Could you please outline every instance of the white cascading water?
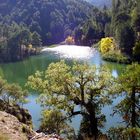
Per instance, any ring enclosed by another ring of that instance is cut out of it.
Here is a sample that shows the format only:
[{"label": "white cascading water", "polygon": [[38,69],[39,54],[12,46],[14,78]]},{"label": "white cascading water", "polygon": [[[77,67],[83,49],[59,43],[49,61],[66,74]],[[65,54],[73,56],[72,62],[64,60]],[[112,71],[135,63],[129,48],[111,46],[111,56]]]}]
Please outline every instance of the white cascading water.
[{"label": "white cascading water", "polygon": [[91,58],[96,51],[94,51],[96,50],[87,46],[83,46],[69,45],[59,45],[59,46],[52,48],[45,48],[41,51],[44,52],[50,52],[48,51],[53,52],[57,55],[61,55],[59,56],[63,58],[67,58],[82,59],[87,59]]}]

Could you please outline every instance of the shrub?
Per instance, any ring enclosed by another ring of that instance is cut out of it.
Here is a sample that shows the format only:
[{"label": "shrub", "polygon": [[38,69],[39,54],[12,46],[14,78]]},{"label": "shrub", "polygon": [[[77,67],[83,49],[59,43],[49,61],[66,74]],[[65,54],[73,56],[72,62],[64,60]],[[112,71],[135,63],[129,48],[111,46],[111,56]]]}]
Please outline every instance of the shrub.
[{"label": "shrub", "polygon": [[104,54],[110,51],[112,51],[116,48],[115,45],[116,47],[114,39],[110,37],[105,37],[107,38],[102,38],[100,42],[100,48],[99,48],[102,54]]},{"label": "shrub", "polygon": [[131,63],[131,61],[129,57],[127,56],[126,56],[119,51],[113,51],[106,53],[103,55],[102,56],[103,59],[107,61],[115,62],[127,64]]},{"label": "shrub", "polygon": [[70,45],[75,43],[74,38],[72,36],[68,36],[65,41],[67,45],[68,43]]}]

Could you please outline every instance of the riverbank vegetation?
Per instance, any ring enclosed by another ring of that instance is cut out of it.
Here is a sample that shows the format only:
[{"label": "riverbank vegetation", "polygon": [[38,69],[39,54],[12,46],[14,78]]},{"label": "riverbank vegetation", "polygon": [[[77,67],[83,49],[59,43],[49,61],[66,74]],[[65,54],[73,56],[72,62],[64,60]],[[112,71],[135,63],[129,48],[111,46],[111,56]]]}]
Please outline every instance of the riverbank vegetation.
[{"label": "riverbank vegetation", "polygon": [[119,50],[114,51],[116,50],[109,52],[108,52],[104,54],[102,54],[102,56],[103,60],[111,62],[114,62],[124,64],[130,64],[132,61],[128,56],[123,54],[124,53],[119,52],[121,51]]},{"label": "riverbank vegetation", "polygon": [[[140,33],[140,10],[140,1],[138,0],[134,0],[136,1],[129,0],[129,2],[127,2],[124,0],[113,0],[112,3],[112,8],[109,13],[109,15],[111,18],[111,20],[106,24],[105,29],[105,36],[107,37],[109,36],[114,38],[114,41],[117,47],[117,49],[119,52],[119,54],[117,50],[114,54],[114,51],[110,51],[110,52],[106,54],[106,52],[101,52],[103,55],[103,59],[107,60],[112,61],[123,63],[129,63],[132,61],[139,61],[139,57],[140,55],[139,51]],[[112,44],[108,44],[108,47],[112,48]],[[101,46],[102,48],[102,43]]]},{"label": "riverbank vegetation", "polygon": [[40,35],[36,32],[31,33],[29,29],[23,25],[19,25],[13,22],[11,25],[6,25],[2,23],[0,23],[0,62],[7,62],[23,60],[25,58],[31,55],[34,55],[39,53],[40,51],[41,43],[41,39]]},{"label": "riverbank vegetation", "polygon": [[102,56],[103,59],[107,61],[121,63],[126,64],[130,64],[131,62],[131,60],[129,56],[123,53],[122,53],[117,44],[114,38],[110,37],[105,37],[107,38],[102,38],[100,42],[98,43],[99,51],[101,52]]}]

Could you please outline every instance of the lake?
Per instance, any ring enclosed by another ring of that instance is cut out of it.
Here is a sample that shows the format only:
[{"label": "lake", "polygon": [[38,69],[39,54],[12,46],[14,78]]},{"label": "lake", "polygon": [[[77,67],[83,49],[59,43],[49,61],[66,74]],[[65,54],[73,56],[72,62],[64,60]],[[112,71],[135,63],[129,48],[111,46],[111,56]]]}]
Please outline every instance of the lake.
[{"label": "lake", "polygon": [[[113,76],[116,76],[120,74],[125,67],[125,65],[113,63],[106,62],[102,60],[100,54],[96,49],[84,46],[66,45],[62,45],[52,48],[45,48],[43,49],[41,54],[36,56],[33,56],[21,62],[12,63],[4,64],[0,64],[0,75],[4,77],[10,83],[19,83],[22,87],[26,83],[28,76],[33,74],[38,70],[43,71],[41,70],[46,70],[48,66],[51,62],[57,62],[63,59],[66,60],[67,63],[71,64],[73,60],[77,60],[80,62],[86,62],[90,64],[91,65],[96,65],[98,66],[103,65],[107,65],[108,67],[112,72]],[[36,103],[36,100],[39,95],[38,93],[30,93],[29,97],[28,98],[30,102],[23,106],[28,109],[31,114],[33,119],[34,129],[36,130],[39,128],[40,122],[39,120],[41,116],[41,109],[40,105]],[[112,105],[110,106],[105,106],[102,110],[102,112],[106,115],[107,119],[107,121],[103,130],[103,132],[107,131],[111,126],[115,126],[119,124],[120,121],[121,123],[121,117],[117,115],[113,116],[113,117],[109,115],[111,114],[113,109],[112,109],[115,104],[121,100],[121,97],[118,97],[118,98],[114,100]],[[73,117],[71,125],[75,128],[76,132],[78,129],[80,124],[81,116],[78,116],[74,118]]]}]

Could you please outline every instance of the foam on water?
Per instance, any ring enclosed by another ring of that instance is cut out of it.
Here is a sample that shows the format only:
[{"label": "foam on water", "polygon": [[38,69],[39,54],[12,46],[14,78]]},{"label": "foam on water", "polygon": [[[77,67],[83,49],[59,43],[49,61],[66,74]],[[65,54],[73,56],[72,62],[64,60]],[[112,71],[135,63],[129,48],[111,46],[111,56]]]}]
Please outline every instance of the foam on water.
[{"label": "foam on water", "polygon": [[83,59],[88,59],[92,57],[93,55],[94,52],[95,54],[95,49],[91,48],[87,46],[83,46],[69,45],[62,45],[52,48],[45,48],[41,51],[44,52],[53,52],[57,55],[58,55],[63,58],[70,58],[81,59],[85,58]]}]

